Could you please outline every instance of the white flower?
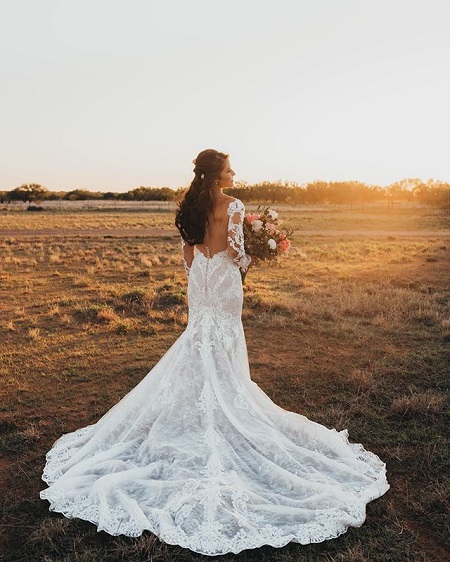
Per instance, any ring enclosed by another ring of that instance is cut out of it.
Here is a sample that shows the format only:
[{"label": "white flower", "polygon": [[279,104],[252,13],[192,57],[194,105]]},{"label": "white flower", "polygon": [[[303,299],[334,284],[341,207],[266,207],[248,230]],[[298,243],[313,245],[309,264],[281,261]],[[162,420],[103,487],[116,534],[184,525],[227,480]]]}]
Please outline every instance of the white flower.
[{"label": "white flower", "polygon": [[278,213],[275,211],[271,209],[269,209],[267,213],[268,217],[272,220],[274,220],[278,218]]},{"label": "white flower", "polygon": [[257,219],[252,221],[252,229],[254,232],[258,232],[262,229],[263,225],[263,221]]},{"label": "white flower", "polygon": [[277,248],[277,244],[275,240],[273,239],[269,239],[268,242],[269,247],[271,250],[275,250]]}]

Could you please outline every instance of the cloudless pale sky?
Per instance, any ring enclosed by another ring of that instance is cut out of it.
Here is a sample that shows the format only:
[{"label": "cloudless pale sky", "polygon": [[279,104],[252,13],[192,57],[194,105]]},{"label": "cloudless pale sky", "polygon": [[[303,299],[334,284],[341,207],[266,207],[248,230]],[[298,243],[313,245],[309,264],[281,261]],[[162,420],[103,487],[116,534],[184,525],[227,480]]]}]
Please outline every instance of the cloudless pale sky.
[{"label": "cloudless pale sky", "polygon": [[319,179],[328,181],[357,180],[370,184],[386,185],[406,177],[450,181],[450,1],[444,0],[147,0],[0,0],[0,189],[11,189],[23,183],[37,182],[52,190],[86,189],[124,191],[140,186],[187,186],[192,178],[192,160],[203,147],[229,152],[237,181],[289,180],[302,183]]}]

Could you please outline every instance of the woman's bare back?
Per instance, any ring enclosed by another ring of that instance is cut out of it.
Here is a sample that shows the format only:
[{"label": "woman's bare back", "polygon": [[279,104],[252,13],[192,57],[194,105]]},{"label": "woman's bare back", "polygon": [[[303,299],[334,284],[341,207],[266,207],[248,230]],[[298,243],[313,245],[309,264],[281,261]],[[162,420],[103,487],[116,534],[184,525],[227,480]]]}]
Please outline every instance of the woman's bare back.
[{"label": "woman's bare back", "polygon": [[207,213],[208,223],[205,232],[203,244],[197,244],[196,248],[206,256],[210,256],[211,257],[217,253],[227,249],[228,223],[228,209],[230,202],[234,200],[235,198],[225,195],[224,196],[213,201],[213,207],[212,211]]}]

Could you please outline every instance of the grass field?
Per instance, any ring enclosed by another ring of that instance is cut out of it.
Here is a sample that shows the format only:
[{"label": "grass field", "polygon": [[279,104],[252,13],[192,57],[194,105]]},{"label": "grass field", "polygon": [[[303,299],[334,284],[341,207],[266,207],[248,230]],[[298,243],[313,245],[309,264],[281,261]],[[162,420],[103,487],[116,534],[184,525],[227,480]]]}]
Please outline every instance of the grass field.
[{"label": "grass field", "polygon": [[43,213],[0,212],[0,282],[2,346],[0,352],[0,464],[2,553],[0,559],[5,562],[111,562],[220,560],[224,562],[382,562],[443,562],[448,558],[450,497],[449,453],[450,235],[448,215],[417,208],[345,211],[310,208],[285,210],[285,225],[296,229],[290,256],[281,263],[252,268],[246,279],[243,319],[253,380],[278,404],[338,430],[347,428],[352,442],[361,442],[386,462],[391,488],[385,496],[369,504],[366,523],[333,541],[307,546],[291,544],[281,549],[266,548],[215,558],[198,555],[175,546],[164,545],[148,532],[138,539],[109,536],[87,522],[48,512],[48,502],[39,499],[39,491],[47,486],[40,480],[46,452],[60,435],[93,423],[136,385],[182,332],[187,324],[186,281],[179,251],[179,241],[170,210],[108,212],[55,210]]}]

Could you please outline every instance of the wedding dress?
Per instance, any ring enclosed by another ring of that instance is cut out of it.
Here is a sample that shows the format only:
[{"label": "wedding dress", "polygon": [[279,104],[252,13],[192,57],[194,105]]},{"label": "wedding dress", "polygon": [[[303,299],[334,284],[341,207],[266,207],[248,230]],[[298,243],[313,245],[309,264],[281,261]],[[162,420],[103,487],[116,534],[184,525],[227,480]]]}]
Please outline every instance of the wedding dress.
[{"label": "wedding dress", "polygon": [[187,328],[142,381],[94,424],[60,436],[46,456],[46,464],[42,478],[49,486],[39,494],[50,503],[50,510],[89,521],[109,534],[136,537],[148,529],[166,543],[175,544],[206,555],[216,555],[269,545],[280,547],[292,541],[303,544],[319,542],[336,537],[352,526],[360,526],[365,521],[365,505],[388,490],[384,463],[374,454],[347,440],[347,432],[329,429],[299,414],[281,409],[251,380],[246,345],[241,318],[243,293],[240,269],[246,270],[250,261],[244,250],[242,224],[244,208],[240,200],[233,200],[228,207],[228,248],[211,256],[197,250],[190,268],[187,264],[189,317]]}]

